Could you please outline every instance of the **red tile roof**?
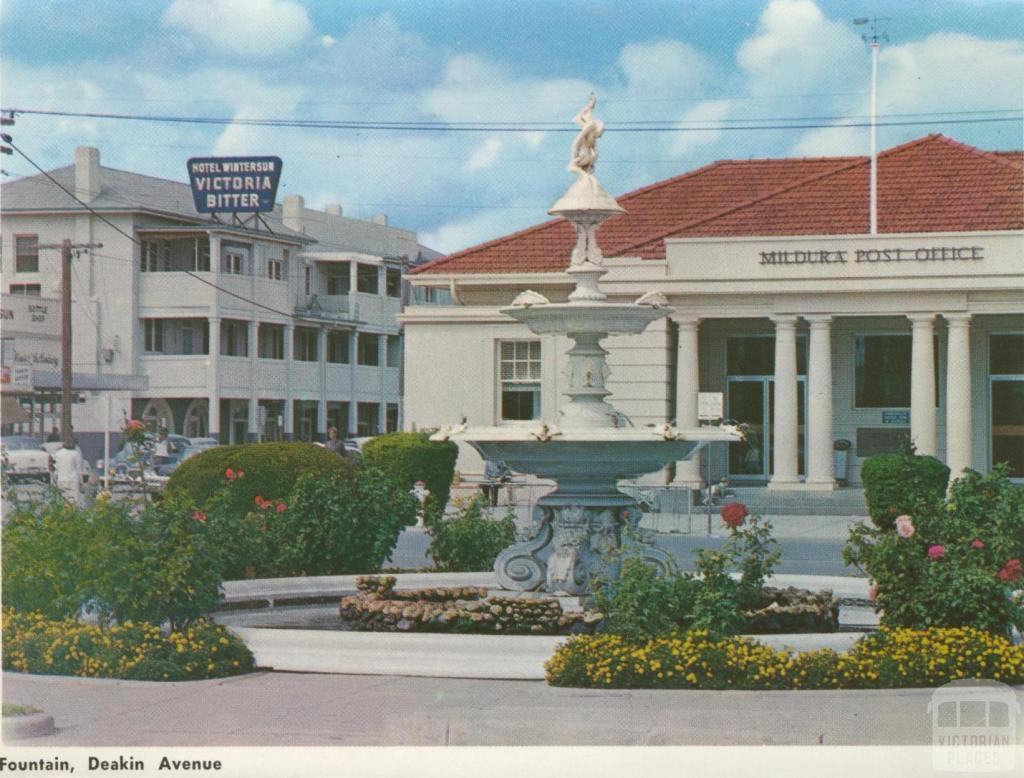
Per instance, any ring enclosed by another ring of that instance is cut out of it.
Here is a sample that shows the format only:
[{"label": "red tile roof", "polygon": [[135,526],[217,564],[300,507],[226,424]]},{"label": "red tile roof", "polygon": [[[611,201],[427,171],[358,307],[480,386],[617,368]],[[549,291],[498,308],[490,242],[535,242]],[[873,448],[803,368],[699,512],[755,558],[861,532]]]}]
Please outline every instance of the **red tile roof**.
[{"label": "red tile roof", "polygon": [[[869,227],[869,157],[852,157],[725,160],[634,191],[617,198],[628,213],[611,218],[599,228],[599,238],[604,255],[665,258],[665,238],[868,233]],[[936,133],[883,152],[878,157],[878,228],[880,233],[909,233],[1012,230],[1024,228],[1024,197],[1022,193],[1023,152],[986,152]],[[563,272],[574,241],[571,225],[558,218],[441,258],[412,271],[442,274]]]}]

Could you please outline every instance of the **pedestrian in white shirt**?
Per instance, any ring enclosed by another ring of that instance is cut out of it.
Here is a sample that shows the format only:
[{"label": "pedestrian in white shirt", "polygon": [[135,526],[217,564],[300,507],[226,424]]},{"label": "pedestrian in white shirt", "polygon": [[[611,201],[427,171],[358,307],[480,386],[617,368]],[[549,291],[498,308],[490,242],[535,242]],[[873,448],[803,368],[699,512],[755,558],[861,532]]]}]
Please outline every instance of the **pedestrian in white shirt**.
[{"label": "pedestrian in white shirt", "polygon": [[81,489],[84,472],[84,462],[81,452],[76,448],[69,448],[66,444],[54,454],[55,463],[54,474],[56,485],[66,499],[73,504],[78,504],[81,499]]}]

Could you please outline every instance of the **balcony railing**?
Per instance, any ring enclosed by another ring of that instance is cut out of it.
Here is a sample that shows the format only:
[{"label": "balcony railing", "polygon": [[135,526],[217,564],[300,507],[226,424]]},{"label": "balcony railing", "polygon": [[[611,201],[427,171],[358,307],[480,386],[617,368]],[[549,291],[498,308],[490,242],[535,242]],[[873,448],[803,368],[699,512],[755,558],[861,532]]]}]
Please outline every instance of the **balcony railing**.
[{"label": "balcony railing", "polygon": [[320,319],[330,321],[350,321],[357,320],[359,316],[359,304],[352,305],[350,295],[322,295],[312,294],[300,300],[296,306],[296,314],[305,318]]}]

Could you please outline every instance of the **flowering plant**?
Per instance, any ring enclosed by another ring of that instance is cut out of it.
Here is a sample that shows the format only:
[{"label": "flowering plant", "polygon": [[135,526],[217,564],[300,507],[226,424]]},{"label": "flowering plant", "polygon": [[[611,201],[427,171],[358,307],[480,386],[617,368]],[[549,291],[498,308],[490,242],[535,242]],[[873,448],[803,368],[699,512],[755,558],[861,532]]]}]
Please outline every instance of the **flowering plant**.
[{"label": "flowering plant", "polygon": [[122,434],[129,443],[136,446],[144,444],[146,440],[146,429],[145,425],[142,421],[134,419],[126,419],[122,428]]},{"label": "flowering plant", "polygon": [[732,502],[723,506],[721,510],[721,517],[724,523],[731,528],[736,529],[742,525],[748,514],[748,510],[746,505],[740,502]]},{"label": "flowering plant", "polygon": [[1014,593],[1024,575],[1024,490],[1010,481],[1005,467],[998,466],[985,476],[969,470],[951,485],[946,502],[896,517],[892,529],[881,529],[861,523],[852,528],[843,559],[864,571],[876,584],[874,606],[881,614],[883,626],[919,629],[934,627],[974,627],[1005,636],[1013,627],[1024,628],[1024,601]]}]

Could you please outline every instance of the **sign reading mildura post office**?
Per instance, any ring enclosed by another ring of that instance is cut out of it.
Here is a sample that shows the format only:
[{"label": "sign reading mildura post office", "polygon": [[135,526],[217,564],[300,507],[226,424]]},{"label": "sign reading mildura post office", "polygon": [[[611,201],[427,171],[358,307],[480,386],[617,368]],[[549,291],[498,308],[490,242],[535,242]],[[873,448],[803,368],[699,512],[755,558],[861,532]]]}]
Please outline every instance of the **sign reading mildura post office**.
[{"label": "sign reading mildura post office", "polygon": [[282,165],[281,158],[274,156],[261,157],[243,157],[193,158],[188,160],[189,177],[196,210],[201,213],[255,213],[273,211]]}]

